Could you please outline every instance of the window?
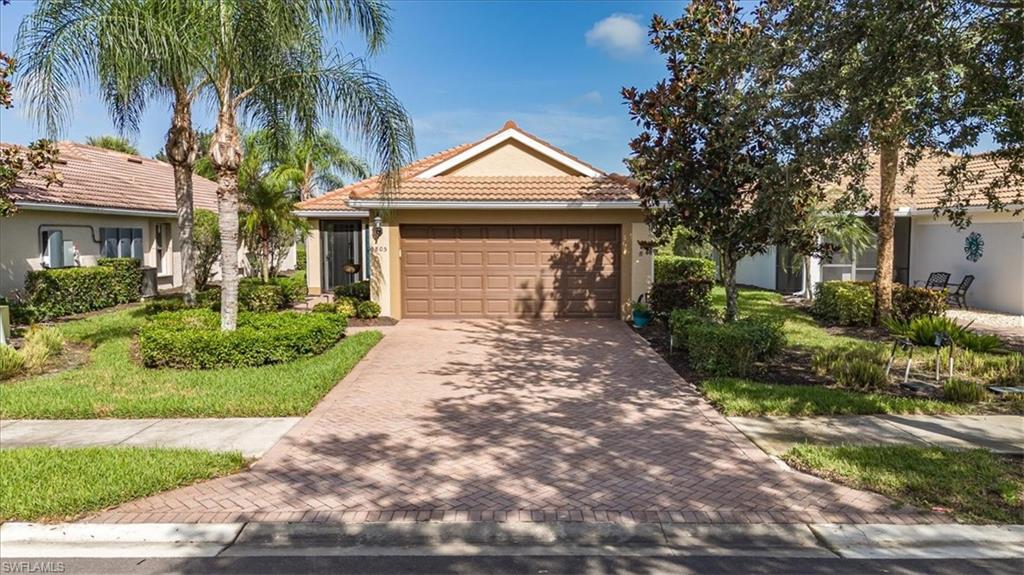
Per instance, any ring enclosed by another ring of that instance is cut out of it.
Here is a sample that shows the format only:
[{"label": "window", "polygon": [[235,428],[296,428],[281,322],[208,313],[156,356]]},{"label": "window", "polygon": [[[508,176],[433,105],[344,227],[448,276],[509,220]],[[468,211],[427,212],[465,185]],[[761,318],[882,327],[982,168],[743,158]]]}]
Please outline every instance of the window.
[{"label": "window", "polygon": [[142,228],[106,228],[100,227],[101,257],[130,257],[141,261],[143,259]]},{"label": "window", "polygon": [[171,267],[165,260],[168,252],[168,248],[170,240],[170,224],[162,223],[158,223],[155,227],[156,259],[156,264],[158,275],[164,275],[170,273]]}]

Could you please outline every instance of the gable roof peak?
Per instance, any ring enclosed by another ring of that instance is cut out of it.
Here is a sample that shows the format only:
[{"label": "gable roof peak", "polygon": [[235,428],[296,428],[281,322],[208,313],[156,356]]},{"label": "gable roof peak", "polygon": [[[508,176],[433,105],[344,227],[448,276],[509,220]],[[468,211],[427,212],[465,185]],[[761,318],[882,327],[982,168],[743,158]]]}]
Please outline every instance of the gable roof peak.
[{"label": "gable roof peak", "polygon": [[520,128],[518,126],[514,120],[509,119],[503,124],[502,130],[514,129],[518,129]]}]

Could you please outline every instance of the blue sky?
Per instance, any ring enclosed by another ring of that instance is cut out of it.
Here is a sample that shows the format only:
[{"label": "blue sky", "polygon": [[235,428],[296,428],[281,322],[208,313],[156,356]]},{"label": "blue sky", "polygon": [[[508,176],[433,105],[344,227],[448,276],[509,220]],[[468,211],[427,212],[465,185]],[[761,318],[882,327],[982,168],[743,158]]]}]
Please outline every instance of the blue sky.
[{"label": "blue sky", "polygon": [[[515,119],[521,127],[610,172],[625,170],[621,160],[628,154],[628,141],[635,131],[618,92],[624,85],[651,86],[663,75],[663,63],[646,42],[646,26],[654,12],[673,17],[681,13],[684,2],[573,2],[393,1],[393,30],[389,46],[369,64],[388,80],[414,119],[419,155],[426,155],[480,137],[499,128],[506,119]],[[63,137],[74,140],[115,131],[96,92],[86,91],[79,96],[72,125]],[[170,118],[166,101],[151,105],[138,135],[130,136],[144,154],[151,155],[160,149]],[[15,109],[0,111],[0,141],[25,143],[43,135],[15,99]],[[0,9],[0,49],[11,53],[19,23],[34,4],[28,0],[18,0]],[[336,40],[343,52],[362,56],[363,47],[358,41],[344,37]],[[207,109],[197,109],[197,124],[210,128],[213,118]]]}]

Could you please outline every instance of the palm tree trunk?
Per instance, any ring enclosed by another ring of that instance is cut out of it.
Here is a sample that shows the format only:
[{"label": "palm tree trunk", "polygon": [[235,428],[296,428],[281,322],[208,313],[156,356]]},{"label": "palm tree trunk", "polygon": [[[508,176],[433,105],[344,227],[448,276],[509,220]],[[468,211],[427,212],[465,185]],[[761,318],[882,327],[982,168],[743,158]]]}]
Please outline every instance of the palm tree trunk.
[{"label": "palm tree trunk", "polygon": [[166,137],[166,154],[174,174],[178,235],[181,257],[183,290],[185,302],[190,305],[195,304],[196,288],[196,276],[193,237],[194,208],[192,172],[197,152],[197,142],[192,128],[191,101],[186,90],[176,88],[171,125]]},{"label": "palm tree trunk", "polygon": [[731,322],[736,320],[738,313],[738,291],[736,281],[736,270],[737,264],[735,256],[730,250],[720,250],[720,254],[722,265],[722,272],[726,294],[726,306],[724,318],[726,322]]},{"label": "palm tree trunk", "polygon": [[873,311],[873,322],[877,325],[891,314],[893,279],[894,239],[895,227],[895,193],[899,151],[899,143],[892,141],[881,144],[880,153],[880,178],[879,215],[877,237],[877,259],[875,277],[875,303]]},{"label": "palm tree trunk", "polygon": [[299,190],[300,192],[300,202],[312,198],[313,165],[311,157],[307,157],[304,167],[304,180]]},{"label": "palm tree trunk", "polygon": [[218,173],[218,208],[222,250],[221,257],[221,329],[227,331],[234,330],[237,324],[239,276],[238,271],[239,227],[238,204],[238,171],[241,163],[242,151],[234,110],[229,103],[231,99],[227,98],[218,116],[210,152],[211,160]]}]

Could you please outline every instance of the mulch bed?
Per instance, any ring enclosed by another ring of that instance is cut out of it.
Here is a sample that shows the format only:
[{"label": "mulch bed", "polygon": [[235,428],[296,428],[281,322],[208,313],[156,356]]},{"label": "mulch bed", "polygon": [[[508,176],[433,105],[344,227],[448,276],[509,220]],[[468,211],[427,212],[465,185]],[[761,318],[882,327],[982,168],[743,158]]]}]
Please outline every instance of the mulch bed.
[{"label": "mulch bed", "polygon": [[367,327],[392,326],[397,324],[398,320],[388,317],[381,316],[376,318],[367,319],[355,318],[350,318],[348,321],[348,327]]}]

